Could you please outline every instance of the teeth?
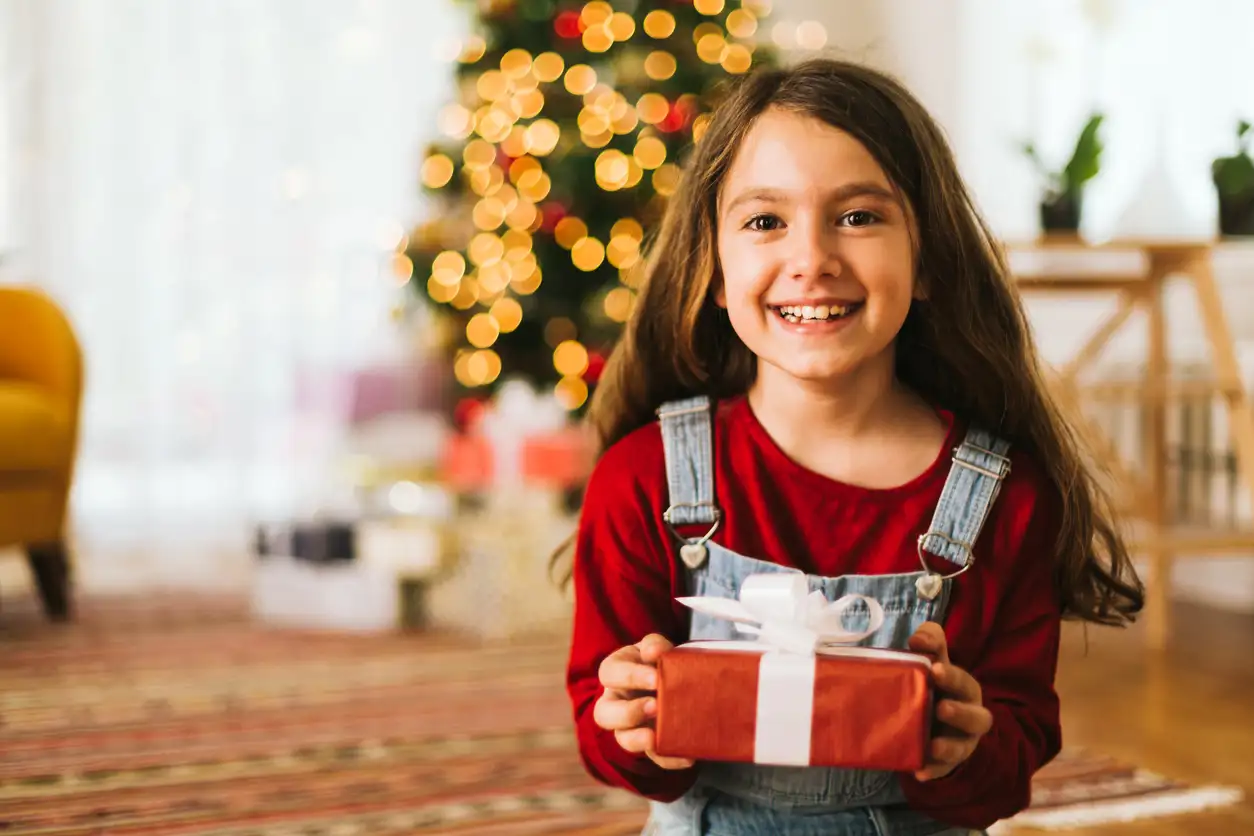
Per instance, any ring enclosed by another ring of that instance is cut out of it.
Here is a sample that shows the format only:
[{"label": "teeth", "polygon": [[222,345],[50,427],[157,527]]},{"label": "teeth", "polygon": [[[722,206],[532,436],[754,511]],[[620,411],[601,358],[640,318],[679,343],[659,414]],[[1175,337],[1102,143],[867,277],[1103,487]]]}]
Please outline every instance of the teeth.
[{"label": "teeth", "polygon": [[798,306],[787,305],[776,308],[781,316],[790,322],[813,321],[823,321],[831,318],[843,316],[849,312],[850,308],[842,306],[817,305],[819,306],[803,305]]}]

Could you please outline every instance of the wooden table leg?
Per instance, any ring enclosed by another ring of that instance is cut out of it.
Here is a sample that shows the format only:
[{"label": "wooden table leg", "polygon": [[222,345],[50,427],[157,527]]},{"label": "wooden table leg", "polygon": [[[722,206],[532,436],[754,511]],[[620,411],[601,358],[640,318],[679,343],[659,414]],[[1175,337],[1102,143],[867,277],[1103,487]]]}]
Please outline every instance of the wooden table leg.
[{"label": "wooden table leg", "polygon": [[1163,293],[1167,267],[1160,263],[1152,263],[1148,298],[1146,302],[1148,333],[1146,384],[1151,397],[1146,399],[1144,450],[1146,491],[1144,507],[1148,541],[1147,555],[1151,563],[1147,587],[1146,621],[1148,646],[1152,649],[1159,650],[1166,648],[1169,631],[1169,616],[1172,557],[1165,544],[1166,514],[1167,461],[1165,392],[1168,372],[1167,365],[1166,327]]},{"label": "wooden table leg", "polygon": [[1215,281],[1209,254],[1203,254],[1196,259],[1190,272],[1211,351],[1220,390],[1225,398],[1228,411],[1229,434],[1237,457],[1238,474],[1249,492],[1253,513],[1254,509],[1254,417],[1234,348],[1234,342],[1224,314],[1223,303]]},{"label": "wooden table leg", "polygon": [[1126,492],[1129,496],[1128,502],[1134,511],[1142,509],[1147,502],[1147,490],[1144,480],[1133,473],[1122,460],[1119,451],[1110,435],[1100,427],[1098,423],[1084,412],[1081,395],[1078,386],[1069,379],[1058,377],[1053,382],[1053,392],[1060,407],[1069,414],[1077,432],[1085,442],[1099,467],[1104,468],[1115,483],[1114,487],[1117,492]]},{"label": "wooden table leg", "polygon": [[1091,452],[1099,459],[1098,464],[1106,468],[1118,487],[1130,494],[1130,503],[1136,510],[1144,506],[1145,484],[1129,470],[1122,460],[1113,439],[1092,419],[1083,410],[1078,376],[1083,369],[1095,361],[1114,336],[1147,299],[1144,289],[1123,291],[1120,295],[1116,307],[1090,336],[1072,358],[1059,368],[1054,385],[1061,406],[1070,412],[1079,432],[1085,437]]},{"label": "wooden table leg", "polygon": [[1140,294],[1130,291],[1126,291],[1120,294],[1116,307],[1104,320],[1070,360],[1060,368],[1058,374],[1070,383],[1074,383],[1080,371],[1096,359],[1114,336],[1123,326],[1135,311],[1141,302]]}]

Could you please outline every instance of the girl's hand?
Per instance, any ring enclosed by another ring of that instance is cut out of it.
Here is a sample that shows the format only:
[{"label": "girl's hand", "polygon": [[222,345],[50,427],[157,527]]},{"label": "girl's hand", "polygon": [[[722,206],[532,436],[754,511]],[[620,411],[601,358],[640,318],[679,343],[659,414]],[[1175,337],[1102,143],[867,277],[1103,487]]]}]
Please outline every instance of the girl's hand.
[{"label": "girl's hand", "polygon": [[982,736],[992,727],[992,715],[983,705],[981,688],[978,682],[966,671],[950,663],[945,635],[941,627],[932,621],[922,624],[908,642],[911,650],[929,655],[934,658],[933,672],[936,689],[947,697],[936,701],[936,717],[941,723],[938,733],[933,737],[927,765],[913,776],[918,780],[926,781],[945,776],[970,757]]},{"label": "girl's hand", "polygon": [[654,719],[656,715],[656,662],[661,655],[674,647],[670,641],[658,634],[650,634],[636,644],[624,647],[608,656],[599,667],[599,680],[605,690],[594,706],[594,721],[602,728],[613,731],[620,746],[628,752],[644,753],[658,766],[670,770],[690,768],[694,763],[690,760],[657,756],[654,750],[655,742]]}]

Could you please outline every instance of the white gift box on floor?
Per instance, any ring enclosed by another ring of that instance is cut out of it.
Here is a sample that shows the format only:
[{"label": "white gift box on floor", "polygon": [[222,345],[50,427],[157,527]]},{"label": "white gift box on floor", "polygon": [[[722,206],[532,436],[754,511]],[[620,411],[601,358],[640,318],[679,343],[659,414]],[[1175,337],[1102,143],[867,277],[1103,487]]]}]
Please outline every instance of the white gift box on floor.
[{"label": "white gift box on floor", "polygon": [[396,574],[388,569],[369,566],[360,561],[341,561],[320,563],[279,555],[270,555],[253,563],[252,606],[254,616],[263,622],[284,627],[362,632],[378,632],[396,630],[400,622],[401,597]]},{"label": "white gift box on floor", "polygon": [[252,600],[254,616],[260,621],[288,627],[351,631],[382,631],[425,626],[425,589],[429,581],[444,569],[447,553],[448,525],[444,520],[401,516],[384,516],[347,520],[313,520],[259,525],[256,534]]},{"label": "white gift box on floor", "polygon": [[448,524],[442,520],[396,516],[366,518],[350,521],[319,521],[260,525],[257,532],[256,551],[261,560],[280,555],[320,564],[353,563],[392,573],[394,577],[416,580],[427,578],[441,570],[446,556]]}]

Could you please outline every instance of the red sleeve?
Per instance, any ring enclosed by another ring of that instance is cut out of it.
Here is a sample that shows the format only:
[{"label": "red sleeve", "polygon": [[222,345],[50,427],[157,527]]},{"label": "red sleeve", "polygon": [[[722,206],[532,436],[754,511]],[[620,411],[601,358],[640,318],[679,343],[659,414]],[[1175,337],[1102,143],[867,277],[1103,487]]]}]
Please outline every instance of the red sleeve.
[{"label": "red sleeve", "polygon": [[579,751],[586,769],[597,781],[661,801],[671,801],[685,794],[695,779],[695,769],[663,770],[642,754],[629,753],[619,746],[613,734],[595,725],[592,708],[602,692],[597,673],[603,659],[618,648],[635,643],[650,633],[659,633],[677,644],[685,639],[686,623],[675,601],[673,562],[660,516],[665,506],[665,478],[661,439],[656,427],[648,427],[630,436],[604,453],[588,482],[575,545],[573,634],[567,673],[567,689],[573,707]]},{"label": "red sleeve", "polygon": [[977,658],[965,667],[981,685],[984,705],[992,712],[993,724],[969,759],[944,778],[919,783],[909,773],[901,778],[910,805],[940,820],[959,826],[984,829],[1027,808],[1030,801],[1032,776],[1059,752],[1061,745],[1059,702],[1054,685],[1059,646],[1061,615],[1054,584],[1053,545],[1060,519],[1057,501],[1041,501],[1040,496],[1052,496],[1043,485],[1035,503],[1029,501],[1025,510],[1031,514],[1022,535],[998,542],[996,547],[1017,549],[1012,559],[1004,561],[1007,582],[1002,583],[996,615]]}]

